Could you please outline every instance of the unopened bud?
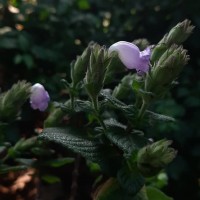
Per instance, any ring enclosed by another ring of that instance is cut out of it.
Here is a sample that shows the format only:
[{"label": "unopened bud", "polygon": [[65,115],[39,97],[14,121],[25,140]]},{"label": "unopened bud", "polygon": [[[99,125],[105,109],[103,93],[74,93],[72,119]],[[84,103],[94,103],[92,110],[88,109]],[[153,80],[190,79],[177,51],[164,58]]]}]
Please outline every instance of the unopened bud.
[{"label": "unopened bud", "polygon": [[81,56],[78,56],[75,62],[72,62],[71,67],[71,73],[72,83],[75,88],[77,84],[84,79],[86,71],[87,71],[87,66],[88,68],[90,58],[91,50],[90,46],[88,47],[84,50],[84,51]]},{"label": "unopened bud", "polygon": [[176,151],[176,150],[170,147],[168,146],[170,146],[172,142],[168,140],[162,139],[164,140],[161,140],[146,146],[141,149],[138,153],[138,157],[137,164],[140,171],[143,175],[147,177],[156,175],[159,171],[168,165],[175,157],[177,152]]},{"label": "unopened bud", "polygon": [[137,39],[132,42],[133,43],[137,46],[138,46],[138,47],[141,51],[147,48],[150,44],[148,40],[144,38],[140,38],[142,39]]},{"label": "unopened bud", "polygon": [[16,117],[20,110],[22,105],[23,105],[30,95],[30,93],[31,85],[28,83],[24,81],[19,81],[19,82],[13,85],[11,89],[6,92],[1,94],[0,97],[0,121],[8,121],[12,120]]},{"label": "unopened bud", "polygon": [[163,39],[158,43],[165,43],[169,46],[171,46],[173,44],[182,44],[191,34],[194,28],[195,27],[191,25],[191,21],[186,19],[182,22],[178,23],[175,27],[172,28],[168,34],[167,34],[165,39],[163,41]]},{"label": "unopened bud", "polygon": [[183,68],[187,63],[189,59],[189,57],[187,54],[187,50],[186,50],[181,47],[176,46],[178,45],[172,45],[169,49],[165,51],[158,61],[158,62],[154,64],[150,73],[146,78],[145,83],[145,90],[151,92],[152,92],[157,95],[155,96],[160,96],[160,92],[161,93],[165,92],[168,88],[181,72]]},{"label": "unopened bud", "polygon": [[105,78],[106,71],[109,64],[111,60],[111,58],[108,53],[107,49],[104,47],[99,46],[98,44],[94,44],[91,49],[92,51],[90,57],[89,65],[87,69],[86,76],[84,80],[85,86],[88,93],[90,97],[94,99],[95,98],[97,97],[100,91],[103,87]]}]

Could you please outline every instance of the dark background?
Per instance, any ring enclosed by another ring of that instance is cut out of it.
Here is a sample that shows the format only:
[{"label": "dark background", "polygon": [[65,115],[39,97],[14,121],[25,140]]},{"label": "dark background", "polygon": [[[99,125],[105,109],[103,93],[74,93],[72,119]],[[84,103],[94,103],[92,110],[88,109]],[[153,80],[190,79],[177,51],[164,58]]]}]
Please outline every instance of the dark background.
[{"label": "dark background", "polygon": [[[174,88],[169,96],[154,105],[156,111],[165,114],[175,117],[178,120],[176,124],[159,125],[151,129],[152,134],[157,138],[166,137],[174,141],[174,147],[178,149],[178,155],[174,162],[167,169],[169,176],[169,184],[164,190],[176,200],[185,199],[196,200],[200,198],[199,180],[200,174],[200,132],[199,128],[200,98],[200,59],[199,55],[200,43],[200,1],[178,0],[151,0],[147,1],[141,0],[103,0],[99,1],[95,0],[56,0],[20,1],[14,0],[6,1],[0,0],[0,86],[2,91],[7,90],[14,83],[18,80],[25,79],[33,83],[38,82],[44,84],[53,100],[59,100],[65,97],[60,81],[62,77],[68,76],[69,72],[70,62],[79,55],[91,40],[108,46],[120,40],[131,41],[140,38],[147,38],[151,44],[157,43],[167,31],[179,22],[187,18],[191,20],[195,28],[194,32],[184,45],[189,52],[191,59],[179,78],[179,84]],[[15,129],[21,129],[17,125]]]}]

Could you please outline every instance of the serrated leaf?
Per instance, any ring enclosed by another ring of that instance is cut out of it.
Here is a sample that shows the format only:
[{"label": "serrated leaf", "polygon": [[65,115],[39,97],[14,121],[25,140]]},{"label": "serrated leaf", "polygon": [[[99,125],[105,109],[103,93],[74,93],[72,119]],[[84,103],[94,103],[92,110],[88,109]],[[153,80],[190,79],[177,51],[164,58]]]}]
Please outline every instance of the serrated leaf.
[{"label": "serrated leaf", "polygon": [[156,113],[149,111],[146,112],[149,118],[149,120],[153,121],[157,121],[170,122],[175,122],[175,119],[174,118],[169,116]]},{"label": "serrated leaf", "polygon": [[113,118],[108,119],[104,120],[104,122],[108,129],[113,128],[117,128],[124,129],[125,131],[126,127],[126,126],[119,122],[115,119]]},{"label": "serrated leaf", "polygon": [[101,93],[101,95],[104,97],[105,101],[105,105],[107,101],[107,105],[108,104],[121,111],[128,117],[133,118],[134,115],[135,117],[136,109],[134,105],[127,105],[110,94],[107,90],[103,90]]},{"label": "serrated leaf", "polygon": [[131,155],[134,151],[139,149],[147,145],[148,141],[144,136],[141,136],[137,134],[133,133],[126,134],[125,130],[121,129],[118,128],[117,130],[108,132],[107,133],[106,135],[109,140],[122,150],[124,151],[125,155]]},{"label": "serrated leaf", "polygon": [[67,128],[48,128],[44,129],[42,134],[39,135],[39,139],[42,139],[47,141],[51,141],[61,145],[64,147],[74,151],[74,152],[79,153],[84,157],[89,160],[98,163],[104,171],[108,172],[110,174],[115,174],[118,169],[118,164],[120,160],[120,156],[115,150],[115,149],[108,145],[101,144],[97,139],[87,137],[81,131],[81,130],[69,127]]},{"label": "serrated leaf", "polygon": [[76,133],[81,131],[80,130],[76,130],[72,128],[47,128],[45,129],[44,129],[42,134],[39,137],[39,139],[42,139],[55,142],[78,153],[79,153],[83,156],[95,162],[95,161],[99,161],[100,158],[101,160],[100,148],[99,144],[96,140],[85,137],[82,135]]},{"label": "serrated leaf", "polygon": [[149,186],[146,188],[147,195],[149,200],[172,200],[174,199],[166,195],[161,191],[156,188]]},{"label": "serrated leaf", "polygon": [[140,174],[136,168],[132,169],[130,169],[126,164],[124,167],[119,170],[117,175],[117,179],[119,182],[121,187],[130,194],[135,195],[141,190],[145,183],[145,181],[144,177]]}]

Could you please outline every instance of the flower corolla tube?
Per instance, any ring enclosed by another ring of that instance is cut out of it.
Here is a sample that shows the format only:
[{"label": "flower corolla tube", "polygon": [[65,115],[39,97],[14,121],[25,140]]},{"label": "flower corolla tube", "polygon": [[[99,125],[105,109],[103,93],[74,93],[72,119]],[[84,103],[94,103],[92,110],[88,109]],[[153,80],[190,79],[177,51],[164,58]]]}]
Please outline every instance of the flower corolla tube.
[{"label": "flower corolla tube", "polygon": [[128,42],[124,41],[120,41],[116,43],[115,43],[109,47],[109,52],[111,52],[116,51],[122,63],[129,69],[137,69],[135,70],[139,73],[145,73],[149,71],[150,60],[151,52],[151,48],[149,47],[148,46],[145,50],[141,51],[139,49],[135,44]]},{"label": "flower corolla tube", "polygon": [[50,101],[50,98],[48,93],[43,86],[44,85],[42,85],[38,83],[34,84],[31,88],[30,103],[32,108],[35,109],[39,109],[41,111],[45,111],[47,109],[49,101]]}]

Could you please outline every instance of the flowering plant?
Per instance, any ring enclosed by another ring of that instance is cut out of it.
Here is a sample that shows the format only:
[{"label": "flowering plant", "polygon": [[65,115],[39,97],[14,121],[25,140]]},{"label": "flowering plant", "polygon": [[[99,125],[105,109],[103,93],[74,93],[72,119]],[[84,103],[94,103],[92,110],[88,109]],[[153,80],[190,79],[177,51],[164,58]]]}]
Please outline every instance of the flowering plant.
[{"label": "flowering plant", "polygon": [[[69,94],[69,98],[64,102],[55,102],[47,118],[44,123],[44,128],[42,132],[38,137],[34,137],[27,140],[22,139],[13,147],[9,148],[7,155],[3,157],[0,167],[0,171],[7,169],[6,161],[10,158],[16,158],[22,152],[28,149],[34,152],[44,153],[44,149],[48,159],[52,152],[47,148],[53,143],[77,154],[76,160],[80,159],[80,155],[86,159],[90,166],[98,166],[99,171],[107,177],[100,180],[100,185],[93,191],[91,195],[94,200],[120,199],[133,200],[169,200],[173,198],[167,196],[149,183],[149,177],[156,177],[176,156],[176,150],[170,146],[172,142],[166,139],[155,141],[151,139],[152,135],[149,133],[148,128],[159,123],[175,122],[175,118],[158,113],[153,112],[151,108],[152,103],[164,97],[169,90],[175,83],[177,78],[187,63],[189,59],[187,52],[181,45],[190,35],[194,27],[190,25],[190,21],[186,20],[178,24],[155,45],[149,45],[146,40],[137,40],[132,43],[123,41],[118,42],[112,45],[108,48],[92,42],[77,59],[71,63],[71,70],[70,79],[63,79],[62,82]],[[30,97],[31,108],[43,111],[47,108],[50,100],[49,96],[42,85],[38,84],[31,86],[24,82],[18,82],[9,92],[0,95],[0,127],[2,133],[4,122],[8,123],[11,115],[17,115],[21,106]],[[27,160],[20,160],[23,166],[27,164]],[[13,103],[17,103],[19,107],[13,107]],[[63,162],[69,162],[69,159]]]},{"label": "flowering plant", "polygon": [[[93,199],[97,200],[112,199],[139,199],[144,200],[167,199],[171,199],[158,190],[149,186],[147,184],[147,177],[155,176],[176,157],[176,150],[170,147],[171,141],[165,139],[154,142],[149,139],[148,127],[160,122],[174,122],[175,120],[171,117],[152,112],[149,108],[153,102],[163,97],[174,84],[177,78],[188,61],[189,57],[186,50],[180,45],[186,40],[191,33],[194,27],[190,25],[190,21],[186,20],[177,25],[167,34],[161,40],[157,45],[151,46],[141,40],[133,43],[121,41],[111,45],[108,49],[95,43],[91,43],[81,55],[71,64],[71,80],[62,80],[71,97],[65,103],[56,103],[54,109],[45,122],[45,128],[39,138],[39,140],[52,142],[62,146],[79,154],[92,163],[98,164],[103,174],[106,174],[108,178],[93,194]],[[62,124],[64,116],[67,116],[67,124]]]}]

